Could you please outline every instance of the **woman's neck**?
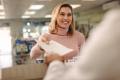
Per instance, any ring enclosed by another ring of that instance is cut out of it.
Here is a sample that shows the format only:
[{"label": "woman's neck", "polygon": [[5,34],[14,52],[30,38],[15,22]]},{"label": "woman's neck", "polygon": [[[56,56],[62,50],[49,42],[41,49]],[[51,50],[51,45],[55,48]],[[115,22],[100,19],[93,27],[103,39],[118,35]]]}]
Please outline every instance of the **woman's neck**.
[{"label": "woman's neck", "polygon": [[68,29],[67,28],[57,27],[57,29],[55,33],[54,34],[62,36],[66,36],[68,31]]}]

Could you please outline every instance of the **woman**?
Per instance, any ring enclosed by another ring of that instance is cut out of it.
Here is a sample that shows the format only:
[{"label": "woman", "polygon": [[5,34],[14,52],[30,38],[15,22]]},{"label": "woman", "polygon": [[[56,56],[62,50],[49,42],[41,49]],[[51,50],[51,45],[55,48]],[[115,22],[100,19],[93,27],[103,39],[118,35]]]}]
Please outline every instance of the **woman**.
[{"label": "woman", "polygon": [[49,33],[47,33],[40,37],[37,44],[32,48],[31,52],[31,56],[32,58],[36,58],[40,56],[41,52],[40,48],[38,47],[40,46],[39,42],[42,41],[46,42],[52,40],[56,41],[65,46],[72,49],[74,50],[62,56],[60,56],[56,54],[51,54],[47,55],[46,60],[47,63],[49,63],[53,60],[57,58],[60,59],[62,60],[60,61],[69,61],[67,60],[71,59],[79,53],[80,48],[83,43],[84,43],[85,39],[84,35],[79,32],[75,30],[75,25],[73,15],[73,11],[72,7],[68,4],[61,4],[59,5],[54,9],[52,13],[52,17],[51,22],[49,26]]}]

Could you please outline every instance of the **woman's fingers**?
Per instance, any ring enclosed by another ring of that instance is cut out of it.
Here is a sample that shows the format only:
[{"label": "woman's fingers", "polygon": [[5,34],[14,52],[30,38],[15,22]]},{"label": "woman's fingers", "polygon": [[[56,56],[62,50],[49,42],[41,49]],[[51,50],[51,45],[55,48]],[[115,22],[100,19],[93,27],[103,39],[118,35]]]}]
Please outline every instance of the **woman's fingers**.
[{"label": "woman's fingers", "polygon": [[43,36],[42,38],[41,36],[41,41],[46,43],[49,44],[49,39],[48,38]]},{"label": "woman's fingers", "polygon": [[40,36],[38,40],[38,42],[39,46],[41,42],[43,42],[47,44],[49,44],[50,39],[44,36]]}]

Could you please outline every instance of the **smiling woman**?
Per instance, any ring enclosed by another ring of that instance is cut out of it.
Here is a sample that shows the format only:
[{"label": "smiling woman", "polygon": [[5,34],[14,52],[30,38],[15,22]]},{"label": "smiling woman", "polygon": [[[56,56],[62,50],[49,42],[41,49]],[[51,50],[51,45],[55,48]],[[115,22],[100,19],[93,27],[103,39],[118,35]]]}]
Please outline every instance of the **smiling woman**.
[{"label": "smiling woman", "polygon": [[53,53],[46,50],[45,49],[45,53],[47,53],[45,60],[48,65],[49,63],[53,61],[51,60],[58,59],[59,59],[66,62],[72,61],[73,58],[77,56],[79,52],[81,47],[83,44],[85,40],[84,35],[81,33],[75,30],[75,25],[73,15],[73,11],[72,7],[68,4],[61,4],[57,6],[56,6],[53,11],[52,14],[52,18],[48,28],[49,28],[49,29],[48,33],[46,33],[39,37],[38,43],[32,48],[31,53],[31,57],[36,59],[37,58],[41,55],[41,51],[40,48],[42,44],[41,43],[40,45],[41,41],[45,42],[45,43],[50,41],[51,40],[55,41],[59,43],[68,48],[72,49],[73,50],[69,52],[64,55],[60,56],[62,55],[57,55],[54,53],[49,55],[49,53]]}]

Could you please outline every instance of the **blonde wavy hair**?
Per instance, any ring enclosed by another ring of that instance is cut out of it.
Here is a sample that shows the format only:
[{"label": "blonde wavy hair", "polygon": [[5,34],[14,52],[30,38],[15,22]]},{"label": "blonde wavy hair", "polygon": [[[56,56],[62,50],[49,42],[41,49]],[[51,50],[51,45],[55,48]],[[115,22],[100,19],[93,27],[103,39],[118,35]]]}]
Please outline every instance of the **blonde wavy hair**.
[{"label": "blonde wavy hair", "polygon": [[52,16],[51,21],[49,25],[49,31],[50,33],[54,33],[57,29],[56,27],[57,23],[57,17],[59,13],[61,8],[63,7],[67,7],[71,9],[72,15],[72,21],[70,26],[69,27],[67,34],[68,35],[72,36],[74,34],[75,28],[75,24],[73,16],[73,10],[71,6],[69,5],[71,4],[60,4],[54,8],[52,12]]}]

